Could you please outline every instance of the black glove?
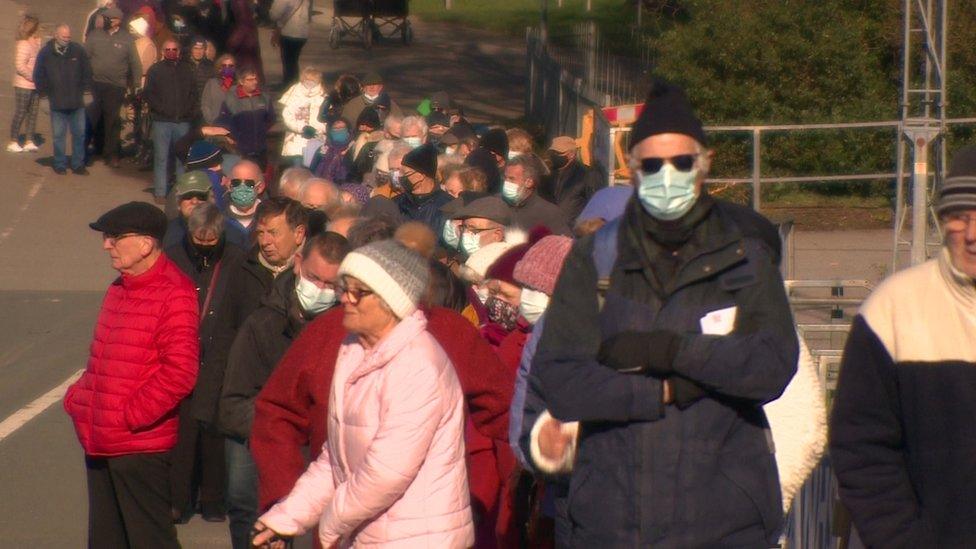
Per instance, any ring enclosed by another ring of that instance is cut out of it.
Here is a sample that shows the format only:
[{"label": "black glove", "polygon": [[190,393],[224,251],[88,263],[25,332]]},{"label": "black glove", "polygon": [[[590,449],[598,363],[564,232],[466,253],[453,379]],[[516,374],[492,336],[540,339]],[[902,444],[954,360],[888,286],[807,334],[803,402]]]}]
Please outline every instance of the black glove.
[{"label": "black glove", "polygon": [[672,376],[668,378],[670,384],[673,400],[676,406],[682,410],[686,409],[706,395],[705,390],[696,382],[680,376]]},{"label": "black glove", "polygon": [[307,139],[311,139],[315,138],[317,134],[317,130],[313,127],[308,125],[302,128],[302,137]]},{"label": "black glove", "polygon": [[619,333],[602,343],[597,358],[601,364],[619,371],[629,373],[641,373],[659,376],[666,376],[674,370],[672,364],[677,353],[680,342],[680,336],[676,333],[664,330],[656,330],[651,332],[641,332],[631,331]]}]

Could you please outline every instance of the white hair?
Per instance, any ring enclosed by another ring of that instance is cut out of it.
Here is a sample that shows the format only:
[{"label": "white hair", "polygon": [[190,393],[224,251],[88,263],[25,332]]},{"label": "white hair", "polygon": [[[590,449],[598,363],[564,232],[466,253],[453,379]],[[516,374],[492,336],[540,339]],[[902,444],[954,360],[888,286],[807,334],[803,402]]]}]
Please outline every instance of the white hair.
[{"label": "white hair", "polygon": [[427,137],[428,131],[428,127],[426,122],[422,117],[416,116],[406,116],[401,123],[401,138],[408,128],[416,128],[420,133],[421,140]]}]

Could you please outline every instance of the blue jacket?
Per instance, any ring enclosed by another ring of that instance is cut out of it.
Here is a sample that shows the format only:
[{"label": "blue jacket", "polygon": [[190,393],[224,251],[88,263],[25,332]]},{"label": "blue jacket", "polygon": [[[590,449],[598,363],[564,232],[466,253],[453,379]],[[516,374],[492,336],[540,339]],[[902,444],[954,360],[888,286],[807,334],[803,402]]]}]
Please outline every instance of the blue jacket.
[{"label": "blue jacket", "polygon": [[238,87],[232,87],[227,93],[220,114],[214,124],[229,130],[236,143],[237,148],[244,156],[264,153],[267,149],[267,139],[268,131],[275,122],[276,116],[272,99],[266,94],[262,92],[251,96],[242,95]]},{"label": "blue jacket", "polygon": [[398,207],[405,221],[418,221],[424,223],[436,234],[440,234],[443,228],[443,214],[440,209],[454,198],[439,188],[434,191],[425,195],[418,196],[411,193],[404,193],[392,199]]},{"label": "blue jacket", "polygon": [[[652,263],[663,259],[649,254],[641,216],[647,215],[633,199],[621,221],[577,242],[567,259],[546,314],[546,323],[530,376],[530,388],[536,377],[551,415],[562,421],[581,421],[580,437],[567,500],[571,547],[700,547],[723,546],[769,547],[775,545],[782,522],[782,504],[770,433],[761,405],[779,396],[796,370],[798,347],[790,309],[776,263],[776,253],[762,236],[776,233],[768,221],[740,207],[717,201],[679,250],[675,275],[662,287],[656,284]],[[623,331],[651,331],[659,329],[677,332],[682,337],[672,365],[675,373],[705,388],[706,397],[682,409],[662,404],[663,380],[653,376],[620,373],[599,363],[596,358],[601,342]],[[609,230],[616,240],[616,255],[601,309],[598,299],[598,275],[593,256],[594,240],[606,239]],[[725,336],[703,335],[700,322],[707,313],[735,306],[737,310],[733,332]]]}]

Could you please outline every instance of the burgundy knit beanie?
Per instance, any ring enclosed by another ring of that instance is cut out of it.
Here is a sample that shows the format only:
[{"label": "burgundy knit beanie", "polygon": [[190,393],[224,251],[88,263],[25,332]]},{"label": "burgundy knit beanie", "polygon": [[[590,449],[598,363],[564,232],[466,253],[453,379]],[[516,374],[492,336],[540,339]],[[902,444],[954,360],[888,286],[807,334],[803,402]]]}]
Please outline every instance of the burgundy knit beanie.
[{"label": "burgundy knit beanie", "polygon": [[547,236],[551,235],[551,231],[545,227],[540,225],[531,231],[527,242],[515,246],[508,250],[497,259],[488,269],[486,275],[487,279],[501,280],[513,284],[518,284],[515,279],[514,272],[517,263],[522,259],[532,246]]},{"label": "burgundy knit beanie", "polygon": [[565,236],[550,235],[544,238],[530,248],[516,265],[514,271],[514,279],[519,284],[544,293],[551,296],[563,264],[572,246],[573,240]]}]

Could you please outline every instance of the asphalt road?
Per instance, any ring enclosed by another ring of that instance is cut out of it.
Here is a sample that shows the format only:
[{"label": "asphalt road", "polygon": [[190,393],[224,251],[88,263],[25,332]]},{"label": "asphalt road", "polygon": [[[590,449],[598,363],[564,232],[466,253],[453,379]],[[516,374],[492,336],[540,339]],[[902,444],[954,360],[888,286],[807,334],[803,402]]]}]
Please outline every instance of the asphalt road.
[{"label": "asphalt road", "polygon": [[[127,201],[148,199],[150,174],[130,170],[112,171],[97,163],[89,177],[57,176],[47,167],[51,151],[49,142],[36,155],[0,153],[0,423],[25,411],[27,405],[51,391],[84,367],[93,324],[104,290],[115,276],[100,248],[100,237],[86,226],[106,209]],[[329,75],[380,68],[401,104],[410,107],[432,90],[448,89],[467,98],[468,112],[476,118],[516,118],[520,114],[523,89],[521,64],[523,59],[517,44],[475,31],[458,32],[447,27],[416,23],[416,44],[407,49],[395,43],[378,45],[371,53],[350,45],[333,52],[327,45],[328,13],[316,15],[316,34],[308,45],[304,59],[320,65]],[[82,454],[69,420],[56,402],[5,437],[0,432],[0,540],[7,546],[41,548],[84,547],[86,538],[87,502]],[[798,269],[820,277],[839,276],[877,279],[888,256],[889,239],[885,232],[807,234],[798,240]],[[12,59],[14,28],[26,6],[39,15],[49,31],[60,20],[79,28],[93,1],[38,0],[22,5],[0,0],[0,48],[0,59]],[[229,547],[225,524],[207,524],[197,518],[178,531],[184,547]],[[10,119],[13,97],[10,69],[0,71],[0,129]],[[281,72],[273,51],[265,47],[266,68],[273,82]],[[42,103],[38,130],[50,137],[47,105]]]}]

